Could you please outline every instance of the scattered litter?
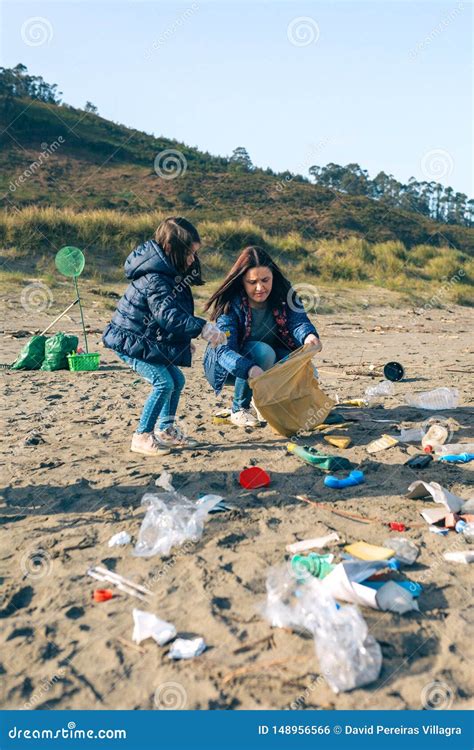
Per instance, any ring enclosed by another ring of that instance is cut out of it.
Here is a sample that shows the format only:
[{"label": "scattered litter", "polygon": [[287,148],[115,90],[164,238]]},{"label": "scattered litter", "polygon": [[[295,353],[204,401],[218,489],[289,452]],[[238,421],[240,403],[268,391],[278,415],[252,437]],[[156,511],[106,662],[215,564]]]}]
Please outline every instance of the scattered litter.
[{"label": "scattered litter", "polygon": [[449,436],[449,431],[445,425],[436,423],[431,425],[421,440],[421,444],[424,451],[428,453],[434,452],[439,447],[445,443]]},{"label": "scattered litter", "polygon": [[365,390],[365,394],[366,398],[369,402],[379,397],[393,395],[395,389],[392,382],[389,380],[384,380],[376,385],[370,386]]},{"label": "scattered litter", "polygon": [[295,554],[307,550],[318,548],[322,548],[330,544],[330,543],[339,541],[339,535],[335,532],[334,532],[325,536],[301,541],[290,544],[286,546],[286,551]]},{"label": "scattered litter", "polygon": [[396,382],[402,380],[405,374],[404,367],[399,363],[394,361],[386,364],[383,369],[383,374],[387,380]]},{"label": "scattered litter", "polygon": [[389,522],[389,526],[392,531],[402,532],[406,530],[406,525],[400,522]]},{"label": "scattered litter", "polygon": [[412,541],[402,537],[392,537],[384,540],[384,546],[393,549],[395,558],[402,563],[406,565],[412,565],[416,560],[419,554],[419,549]]},{"label": "scattered litter", "polygon": [[449,529],[448,529],[444,527],[439,527],[433,525],[429,527],[429,531],[436,534],[445,536],[449,533]]},{"label": "scattered litter", "polygon": [[324,471],[329,471],[346,470],[351,468],[351,462],[347,459],[342,457],[329,455],[318,452],[315,448],[307,446],[300,446],[294,443],[287,443],[287,451],[294,454],[307,463]]},{"label": "scattered litter", "polygon": [[263,469],[257,466],[252,466],[242,471],[239,475],[239,482],[242,487],[246,489],[254,489],[269,486],[270,482],[270,475]]},{"label": "scattered litter", "polygon": [[[423,592],[423,588],[421,584],[408,580],[396,580],[397,585],[407,590],[414,598],[418,598],[421,594]],[[385,585],[386,581],[368,580],[364,582],[364,586],[376,589],[377,590]]]},{"label": "scattered litter", "polygon": [[355,470],[350,472],[350,473],[346,478],[340,479],[331,475],[324,478],[324,485],[331,488],[336,489],[341,489],[349,487],[356,486],[365,482],[364,472],[359,470]]},{"label": "scattered litter", "polygon": [[131,537],[129,533],[125,531],[122,531],[112,536],[108,543],[108,547],[121,546],[125,546],[131,542]]},{"label": "scattered litter", "polygon": [[359,541],[348,545],[344,548],[347,553],[359,559],[369,561],[377,561],[386,560],[394,555],[394,549],[392,548],[382,547],[370,544],[363,541]]},{"label": "scattered litter", "polygon": [[406,397],[406,405],[429,410],[434,410],[453,409],[457,407],[459,402],[459,393],[457,389],[453,389],[441,387],[436,389],[416,394],[408,394]]},{"label": "scattered litter", "polygon": [[448,443],[438,447],[434,451],[435,455],[439,456],[446,455],[454,455],[467,453],[470,454],[474,453],[474,443]]},{"label": "scattered litter", "polygon": [[327,443],[339,448],[344,449],[348,448],[352,441],[350,437],[338,436],[333,436],[327,435],[329,436],[324,436],[324,439]]},{"label": "scattered litter", "polygon": [[445,519],[448,511],[444,508],[428,508],[424,509],[420,512],[425,521],[430,524],[436,524]]},{"label": "scattered litter", "polygon": [[456,463],[466,463],[470,462],[474,460],[474,453],[462,453],[458,454],[446,455],[439,456],[438,460],[441,462]]},{"label": "scattered litter", "polygon": [[203,637],[196,637],[192,639],[179,638],[174,641],[169,652],[168,657],[175,660],[192,658],[198,656],[206,650],[206,644]]},{"label": "scattered litter", "polygon": [[132,636],[132,641],[139,644],[144,640],[151,638],[160,646],[164,645],[175,637],[177,632],[174,625],[160,619],[155,614],[136,609],[133,609],[133,616],[134,626]]},{"label": "scattered litter", "polygon": [[467,543],[471,544],[474,543],[474,523],[472,522],[468,522],[462,531],[464,539],[465,539]]},{"label": "scattered litter", "polygon": [[367,626],[358,609],[352,605],[339,607],[323,583],[312,577],[300,585],[285,566],[270,569],[267,579],[267,600],[263,611],[265,616],[273,627],[291,627],[307,630],[313,635],[316,653],[320,664],[320,669],[334,692],[347,691],[373,682],[379,675],[382,663],[382,653],[379,645],[368,632]]},{"label": "scattered litter", "polygon": [[95,566],[87,570],[87,575],[97,580],[106,581],[110,583],[120,590],[142,600],[153,593],[148,589],[107,569],[100,566]]},{"label": "scattered litter", "polygon": [[93,600],[97,603],[107,601],[113,598],[114,595],[111,589],[96,589],[93,593]]},{"label": "scattered litter", "polygon": [[448,562],[463,563],[465,564],[474,562],[474,550],[468,550],[466,551],[461,551],[445,552],[443,556]]},{"label": "scattered litter", "polygon": [[433,456],[430,454],[421,454],[414,456],[405,462],[405,465],[411,468],[416,469],[420,469],[425,468],[430,465],[433,460]]},{"label": "scattered litter", "polygon": [[212,416],[212,423],[217,425],[222,424],[232,424],[230,417],[231,415],[231,409],[225,409],[217,412]]},{"label": "scattered litter", "polygon": [[364,407],[368,405],[368,404],[367,400],[363,399],[347,399],[340,402],[340,405],[345,406]]},{"label": "scattered litter", "polygon": [[405,588],[400,586],[394,581],[387,581],[376,593],[376,602],[381,610],[394,612],[399,614],[403,614],[410,611],[419,611],[418,603],[411,592]]},{"label": "scattered litter", "polygon": [[305,579],[310,575],[322,579],[332,571],[334,567],[332,563],[335,555],[329,554],[321,555],[311,552],[307,555],[294,555],[291,561],[291,568],[298,579]]},{"label": "scattered litter", "polygon": [[408,443],[412,442],[416,443],[421,442],[425,434],[424,428],[419,427],[413,428],[401,428],[400,434],[398,438],[399,442]]},{"label": "scattered litter", "polygon": [[467,522],[465,520],[461,519],[455,524],[455,531],[458,533],[462,533],[467,526]]},{"label": "scattered litter", "polygon": [[439,503],[444,505],[448,511],[456,513],[460,511],[463,505],[464,501],[444,488],[439,484],[435,482],[428,483],[420,480],[417,480],[409,485],[407,493],[407,497],[413,499],[425,498],[431,495],[435,503]]},{"label": "scattered litter", "polygon": [[457,523],[460,519],[460,517],[456,514],[452,513],[448,513],[445,518],[444,521],[444,526],[449,529],[455,529]]},{"label": "scattered litter", "polygon": [[165,471],[155,482],[159,487],[163,487],[166,491],[160,494],[145,494],[141,503],[147,510],[140,529],[137,543],[133,552],[133,556],[148,557],[158,554],[168,556],[172,547],[183,544],[187,540],[197,541],[201,537],[205,520],[210,510],[216,503],[216,496],[211,495],[208,500],[198,505],[174,490],[171,482],[172,476]]},{"label": "scattered litter", "polygon": [[398,440],[394,437],[384,433],[381,437],[373,441],[367,445],[366,449],[368,453],[372,454],[389,448],[394,446],[398,444]]},{"label": "scattered litter", "polygon": [[208,504],[210,500],[215,500],[214,505],[208,508],[208,513],[212,514],[220,512],[225,512],[233,510],[237,507],[236,506],[228,503],[220,496],[214,495],[206,495],[196,501],[196,506],[204,504]]}]

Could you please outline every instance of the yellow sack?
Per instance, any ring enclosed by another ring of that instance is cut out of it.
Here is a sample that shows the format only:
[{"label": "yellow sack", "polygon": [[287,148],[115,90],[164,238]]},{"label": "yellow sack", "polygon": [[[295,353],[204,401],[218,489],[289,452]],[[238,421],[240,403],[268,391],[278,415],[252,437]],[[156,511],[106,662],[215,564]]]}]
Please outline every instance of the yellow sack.
[{"label": "yellow sack", "polygon": [[285,360],[278,363],[258,377],[249,380],[255,404],[261,414],[274,430],[287,437],[293,436],[300,431],[308,431],[323,422],[336,403],[319,388],[311,360],[314,355],[314,347],[308,346],[291,353]]}]

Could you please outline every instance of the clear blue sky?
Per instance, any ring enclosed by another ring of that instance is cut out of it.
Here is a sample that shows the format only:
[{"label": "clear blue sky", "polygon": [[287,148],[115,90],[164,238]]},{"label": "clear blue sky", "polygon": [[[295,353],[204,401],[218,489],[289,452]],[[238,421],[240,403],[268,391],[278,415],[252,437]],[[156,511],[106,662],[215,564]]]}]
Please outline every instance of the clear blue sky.
[{"label": "clear blue sky", "polygon": [[[418,179],[436,179],[472,196],[472,67],[470,37],[472,10],[471,2],[357,2],[217,2],[165,2],[151,0],[27,2],[4,0],[2,10],[2,65],[9,67],[23,61],[31,72],[58,84],[66,102],[82,107],[87,99],[97,105],[102,116],[147,132],[172,137],[215,154],[230,155],[235,146],[246,146],[255,165],[305,173],[311,164],[359,162],[373,176],[382,169],[404,182],[412,175]],[[306,16],[314,39],[309,45],[303,26],[294,23],[297,45],[288,40],[289,23]],[[39,17],[44,44],[35,43],[33,18]]]}]

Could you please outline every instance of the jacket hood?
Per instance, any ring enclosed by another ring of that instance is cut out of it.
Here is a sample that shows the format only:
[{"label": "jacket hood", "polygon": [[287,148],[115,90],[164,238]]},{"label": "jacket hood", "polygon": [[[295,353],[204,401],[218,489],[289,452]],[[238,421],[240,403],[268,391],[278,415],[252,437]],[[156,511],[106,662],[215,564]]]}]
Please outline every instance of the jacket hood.
[{"label": "jacket hood", "polygon": [[125,261],[124,268],[127,279],[134,280],[150,273],[161,273],[174,277],[178,274],[176,270],[170,263],[160,245],[155,240],[149,240],[134,249]]}]

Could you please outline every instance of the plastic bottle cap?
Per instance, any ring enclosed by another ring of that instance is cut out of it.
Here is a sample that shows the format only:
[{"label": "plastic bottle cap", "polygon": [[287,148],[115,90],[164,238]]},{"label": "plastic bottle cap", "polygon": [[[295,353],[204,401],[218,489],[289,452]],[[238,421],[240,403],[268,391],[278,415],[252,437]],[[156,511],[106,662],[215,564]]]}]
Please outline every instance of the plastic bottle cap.
[{"label": "plastic bottle cap", "polygon": [[433,452],[433,447],[430,445],[426,445],[423,449],[425,453],[429,453],[428,454]]},{"label": "plastic bottle cap", "polygon": [[93,600],[96,602],[103,602],[111,599],[114,595],[112,590],[108,589],[96,589],[93,593]]}]

